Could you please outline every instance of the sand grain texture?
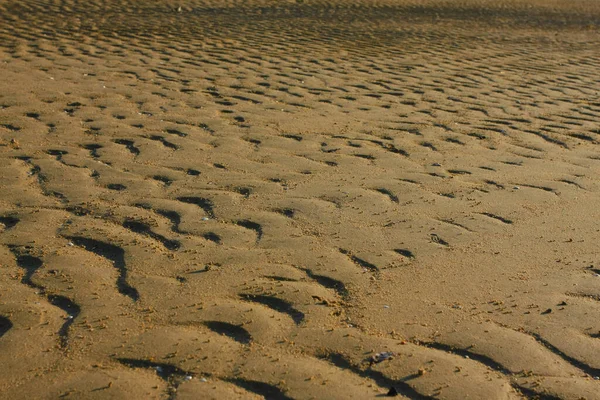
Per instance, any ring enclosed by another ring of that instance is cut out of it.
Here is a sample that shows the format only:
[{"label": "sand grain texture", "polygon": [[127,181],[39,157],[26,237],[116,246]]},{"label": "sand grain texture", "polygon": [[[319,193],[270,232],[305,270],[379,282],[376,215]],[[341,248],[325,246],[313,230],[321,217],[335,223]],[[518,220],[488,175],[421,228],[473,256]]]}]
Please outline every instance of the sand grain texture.
[{"label": "sand grain texture", "polygon": [[[52,0],[47,2],[2,0],[0,4],[0,351],[0,398],[288,399],[358,399],[383,397],[393,386],[403,399],[598,399],[600,391],[600,268],[597,245],[600,210],[600,3],[593,1],[379,1],[375,0],[231,1]],[[395,356],[376,364],[368,360],[381,351]]]}]

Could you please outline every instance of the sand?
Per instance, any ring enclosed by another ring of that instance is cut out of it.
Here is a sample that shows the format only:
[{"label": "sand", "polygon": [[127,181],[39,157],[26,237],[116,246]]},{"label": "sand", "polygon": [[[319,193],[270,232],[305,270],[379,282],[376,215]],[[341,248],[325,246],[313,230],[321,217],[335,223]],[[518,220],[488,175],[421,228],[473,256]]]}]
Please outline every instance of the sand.
[{"label": "sand", "polygon": [[401,399],[600,399],[600,265],[598,245],[600,210],[600,3],[594,1],[409,1],[347,0],[261,1],[0,0],[0,399],[152,399],[362,399],[383,397],[393,388]]}]

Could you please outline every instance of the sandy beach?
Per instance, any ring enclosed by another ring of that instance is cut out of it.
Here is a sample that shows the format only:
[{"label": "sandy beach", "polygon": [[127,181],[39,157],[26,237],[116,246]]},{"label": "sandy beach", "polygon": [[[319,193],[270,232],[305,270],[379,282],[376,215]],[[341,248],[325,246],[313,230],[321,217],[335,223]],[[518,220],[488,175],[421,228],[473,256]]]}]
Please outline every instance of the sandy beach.
[{"label": "sandy beach", "polygon": [[0,399],[366,399],[393,396],[400,399],[600,399],[600,39],[600,1],[375,0],[182,0],[178,2],[130,0],[0,0]]}]

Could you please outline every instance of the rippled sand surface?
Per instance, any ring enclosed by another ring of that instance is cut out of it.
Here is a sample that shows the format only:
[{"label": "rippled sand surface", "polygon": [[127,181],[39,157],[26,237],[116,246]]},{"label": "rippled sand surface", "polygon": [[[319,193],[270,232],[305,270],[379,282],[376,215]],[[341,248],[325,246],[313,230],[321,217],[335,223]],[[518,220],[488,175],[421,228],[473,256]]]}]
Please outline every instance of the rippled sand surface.
[{"label": "rippled sand surface", "polygon": [[600,399],[600,263],[598,246],[600,205],[600,3],[594,1],[386,1],[382,0],[218,1],[0,0],[0,398],[222,399],[365,399],[385,396],[392,388],[402,399]]}]

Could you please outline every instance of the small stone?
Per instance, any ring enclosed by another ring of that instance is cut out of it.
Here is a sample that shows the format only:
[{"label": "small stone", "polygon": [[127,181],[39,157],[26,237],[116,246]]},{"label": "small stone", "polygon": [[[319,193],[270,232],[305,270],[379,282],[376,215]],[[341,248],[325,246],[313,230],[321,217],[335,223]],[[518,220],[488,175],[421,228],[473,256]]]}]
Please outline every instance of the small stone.
[{"label": "small stone", "polygon": [[388,397],[394,397],[398,396],[399,393],[397,391],[393,386],[388,392],[386,395]]},{"label": "small stone", "polygon": [[369,361],[371,365],[374,364],[393,358],[396,354],[393,352],[390,351],[386,352],[376,353],[374,356],[370,357]]}]

